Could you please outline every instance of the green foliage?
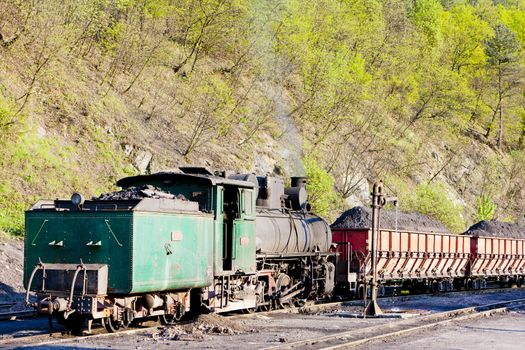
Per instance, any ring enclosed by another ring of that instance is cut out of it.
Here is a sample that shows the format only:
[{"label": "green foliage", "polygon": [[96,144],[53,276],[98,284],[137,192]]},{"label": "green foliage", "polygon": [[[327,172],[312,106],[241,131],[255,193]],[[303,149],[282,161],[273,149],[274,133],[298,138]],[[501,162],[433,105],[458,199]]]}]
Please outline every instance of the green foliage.
[{"label": "green foliage", "polygon": [[499,7],[499,11],[500,9],[501,22],[509,28],[515,33],[517,38],[520,42],[522,46],[525,45],[525,9]]},{"label": "green foliage", "polygon": [[465,222],[463,218],[463,208],[460,204],[455,204],[452,199],[448,194],[446,187],[443,183],[430,184],[426,183],[422,183],[417,185],[414,192],[405,199],[405,203],[400,202],[402,209],[414,210],[430,216],[441,222],[454,233],[459,233],[465,230]]},{"label": "green foliage", "polygon": [[27,205],[22,196],[18,192],[14,190],[6,183],[0,183],[0,234],[3,233],[14,236],[19,236],[23,235],[24,221],[23,215]]},{"label": "green foliage", "polygon": [[519,43],[514,32],[502,23],[498,23],[495,29],[495,34],[493,38],[486,43],[486,49],[488,57],[488,62],[493,65],[498,65],[510,63],[516,60],[519,47]]},{"label": "green foliage", "polygon": [[483,194],[477,198],[476,219],[478,221],[488,221],[493,219],[497,208],[497,205],[493,202],[489,196]]},{"label": "green foliage", "polygon": [[465,67],[472,69],[484,63],[486,57],[483,48],[483,42],[494,34],[489,23],[478,17],[473,6],[469,5],[456,5],[450,11],[443,13],[443,52],[442,59],[449,65],[450,69],[459,71]]},{"label": "green foliage", "polygon": [[119,42],[125,35],[125,24],[121,22],[115,22],[106,28],[100,33],[99,44],[102,48],[108,52],[114,52],[118,46]]},{"label": "green foliage", "polygon": [[309,202],[312,206],[312,211],[321,216],[330,217],[332,212],[340,206],[340,200],[334,189],[334,180],[332,176],[322,168],[313,156],[307,156],[303,161],[305,168],[308,181],[307,187],[309,196]]},{"label": "green foliage", "polygon": [[16,108],[13,102],[6,100],[0,93],[0,138],[5,141],[12,140],[13,134],[16,133],[16,127],[19,126],[17,113]]},{"label": "green foliage", "polygon": [[[139,149],[151,150],[159,170],[182,163],[207,163],[218,168],[254,169],[245,159],[263,159],[274,156],[277,164],[287,167],[277,148],[306,144],[307,166],[315,180],[310,186],[317,211],[336,216],[340,199],[331,192],[333,187],[348,200],[362,196],[365,178],[397,173],[400,182],[407,183],[431,178],[455,187],[469,205],[464,217],[476,217],[476,193],[502,193],[491,199],[501,208],[503,201],[514,218],[523,218],[523,150],[525,146],[525,95],[522,90],[525,68],[525,10],[521,1],[388,0],[253,1],[243,0],[158,0],[30,1],[8,0],[0,3],[0,139],[7,145],[0,147],[0,173],[4,181],[0,191],[0,213],[2,229],[21,232],[21,209],[36,198],[68,195],[72,189],[91,192],[109,187],[116,177],[133,172],[130,165]],[[450,227],[460,228],[459,208],[447,206],[446,186],[420,185],[415,193],[401,186],[407,203],[446,220]],[[497,130],[499,151],[494,153],[493,130]]]},{"label": "green foliage", "polygon": [[423,34],[426,38],[430,46],[434,46],[438,44],[441,36],[441,20],[443,9],[439,0],[422,0],[413,2],[413,6],[410,13],[410,16],[415,25]]}]

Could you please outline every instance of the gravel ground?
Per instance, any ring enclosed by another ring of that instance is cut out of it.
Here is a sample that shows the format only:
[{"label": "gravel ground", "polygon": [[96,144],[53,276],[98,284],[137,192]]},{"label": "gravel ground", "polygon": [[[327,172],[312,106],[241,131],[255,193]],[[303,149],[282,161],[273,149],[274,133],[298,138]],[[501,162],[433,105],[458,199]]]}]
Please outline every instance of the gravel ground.
[{"label": "gravel ground", "polygon": [[[196,322],[166,327],[158,327],[145,333],[129,335],[76,339],[63,343],[45,346],[40,348],[66,349],[77,348],[132,349],[170,349],[177,347],[192,349],[244,349],[248,348],[259,349],[268,347],[374,325],[396,322],[397,318],[355,318],[355,313],[363,308],[356,302],[327,311],[305,314],[258,314],[226,319],[217,315],[201,316]],[[525,289],[509,289],[504,291],[488,291],[472,293],[452,293],[435,296],[427,295],[423,296],[380,299],[380,304],[384,311],[398,312],[402,315],[413,315],[424,314],[512,299],[525,298]],[[516,331],[520,327],[525,327],[525,314],[509,314],[502,316],[495,316],[481,320],[469,321],[457,326],[461,328],[450,330],[459,333],[450,335],[449,341],[450,347],[444,347],[432,337],[437,336],[439,340],[442,332],[422,332],[424,337],[428,334],[431,338],[421,342],[421,336],[411,335],[365,346],[370,349],[382,349],[393,344],[389,349],[422,348],[428,343],[428,349],[469,349],[473,347],[454,347],[454,338],[467,334],[474,340],[481,327],[492,328],[497,326],[473,323],[498,319],[507,320],[504,327],[499,323],[498,329],[507,330],[509,345],[523,338],[524,333]],[[487,330],[484,334],[488,340],[495,339],[499,333]]]},{"label": "gravel ground", "polygon": [[126,335],[107,338],[85,338],[81,340],[73,340],[66,343],[43,347],[52,349],[89,348],[136,349],[171,349],[181,347],[187,349],[245,349],[250,348],[259,349],[305,339],[344,331],[351,328],[364,327],[381,323],[393,322],[391,319],[370,319],[364,320],[355,318],[337,317],[325,315],[275,314],[270,316],[256,315],[247,319],[233,321],[228,319],[227,322],[236,322],[235,329],[244,329],[235,334],[208,332],[194,332],[187,333],[181,332],[181,326],[159,327],[154,331],[143,334]]},{"label": "gravel ground", "polygon": [[525,311],[511,311],[505,314],[501,314],[488,317],[475,319],[464,322],[455,321],[448,325],[438,326],[427,330],[411,334],[405,337],[398,337],[368,344],[362,347],[362,349],[371,350],[386,350],[409,349],[434,350],[446,350],[469,349],[484,350],[523,349],[525,342]]}]

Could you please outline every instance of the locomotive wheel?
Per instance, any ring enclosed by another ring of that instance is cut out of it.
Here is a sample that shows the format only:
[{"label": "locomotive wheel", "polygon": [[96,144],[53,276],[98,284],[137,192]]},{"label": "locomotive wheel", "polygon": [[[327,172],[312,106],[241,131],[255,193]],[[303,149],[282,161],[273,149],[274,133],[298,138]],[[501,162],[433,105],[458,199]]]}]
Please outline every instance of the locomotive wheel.
[{"label": "locomotive wheel", "polygon": [[261,305],[258,306],[258,311],[265,312],[271,310],[271,304],[269,303]]},{"label": "locomotive wheel", "polygon": [[293,305],[291,305],[292,301],[290,300],[282,301],[282,298],[286,296],[289,292],[288,288],[292,285],[292,281],[290,277],[284,273],[280,273],[276,281],[276,289],[278,293],[278,296],[276,302],[276,307],[284,309],[289,308]]},{"label": "locomotive wheel", "polygon": [[169,325],[175,323],[176,321],[180,321],[185,314],[185,309],[184,305],[179,303],[176,308],[174,314],[164,314],[158,317],[159,320],[162,325]]},{"label": "locomotive wheel", "polygon": [[282,309],[286,309],[291,308],[293,307],[293,303],[290,299],[289,301],[284,302],[280,302],[279,300],[279,305]]},{"label": "locomotive wheel", "polygon": [[250,308],[242,309],[242,313],[245,314],[252,314],[256,312],[257,311],[257,307],[253,308]]},{"label": "locomotive wheel", "polygon": [[117,332],[120,328],[120,324],[119,324],[113,320],[112,319],[111,317],[105,317],[107,318],[103,318],[102,321],[104,327],[108,333],[113,333]]},{"label": "locomotive wheel", "polygon": [[295,298],[293,300],[293,305],[297,306],[298,307],[304,307],[306,305],[306,301],[305,299]]}]

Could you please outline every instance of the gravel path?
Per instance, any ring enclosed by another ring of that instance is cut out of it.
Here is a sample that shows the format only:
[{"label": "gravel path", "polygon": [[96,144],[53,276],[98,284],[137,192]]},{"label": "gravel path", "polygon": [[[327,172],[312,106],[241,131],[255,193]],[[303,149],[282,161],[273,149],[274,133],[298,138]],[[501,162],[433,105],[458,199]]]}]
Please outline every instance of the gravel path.
[{"label": "gravel path", "polygon": [[505,314],[471,320],[464,322],[455,321],[448,325],[440,326],[416,333],[403,337],[394,338],[368,344],[362,347],[362,349],[371,350],[387,350],[410,349],[433,350],[457,350],[461,349],[492,350],[506,350],[523,349],[525,342],[525,311],[519,310],[517,311],[511,311]]}]

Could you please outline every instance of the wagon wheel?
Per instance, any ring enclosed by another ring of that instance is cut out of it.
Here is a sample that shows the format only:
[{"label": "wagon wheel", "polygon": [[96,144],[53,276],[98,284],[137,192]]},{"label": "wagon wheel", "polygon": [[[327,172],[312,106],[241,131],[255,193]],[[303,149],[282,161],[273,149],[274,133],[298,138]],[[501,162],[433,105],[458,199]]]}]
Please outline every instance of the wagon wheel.
[{"label": "wagon wheel", "polygon": [[113,333],[117,332],[120,328],[120,324],[112,319],[111,317],[105,317],[107,318],[103,318],[102,321],[104,327],[108,333]]},{"label": "wagon wheel", "polygon": [[469,277],[469,279],[466,279],[464,283],[464,289],[467,291],[473,289],[473,286],[472,281]]},{"label": "wagon wheel", "polygon": [[433,293],[437,293],[439,291],[438,282],[436,280],[432,280],[430,283],[430,292]]},{"label": "wagon wheel", "polygon": [[378,287],[377,291],[378,297],[384,297],[386,294],[386,288],[383,284],[379,284]]},{"label": "wagon wheel", "polygon": [[363,299],[365,294],[366,286],[364,284],[360,284],[357,289],[357,299]]}]

